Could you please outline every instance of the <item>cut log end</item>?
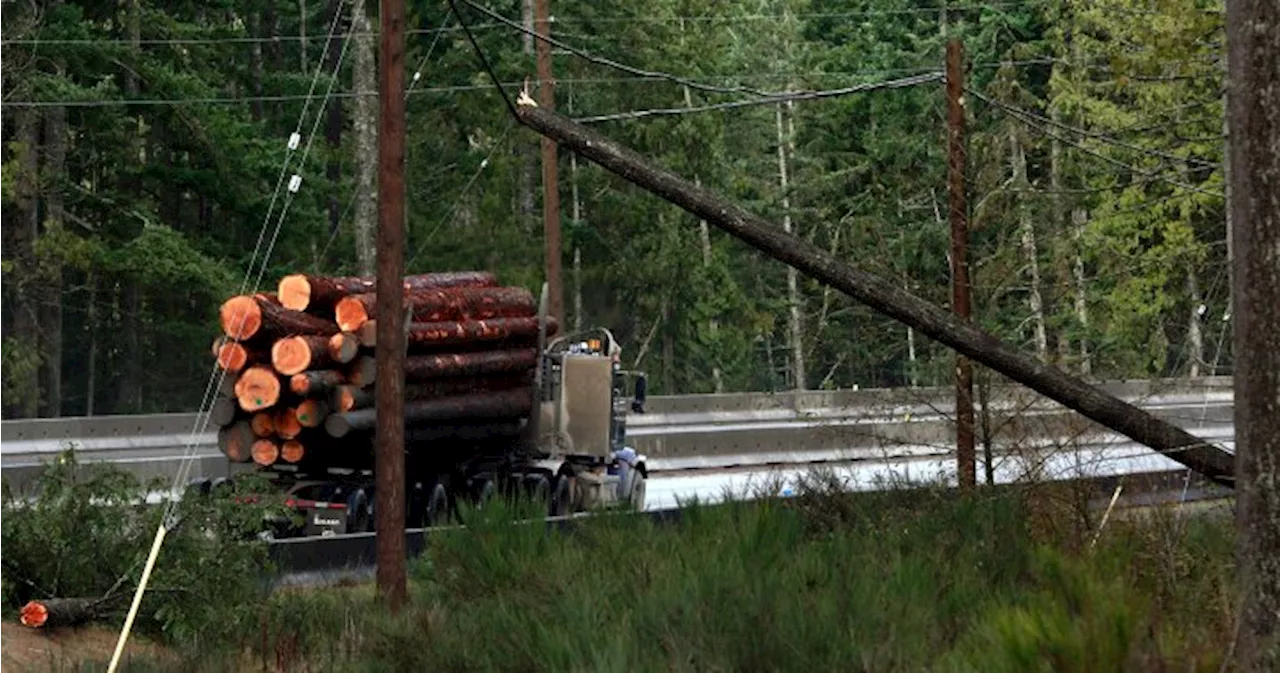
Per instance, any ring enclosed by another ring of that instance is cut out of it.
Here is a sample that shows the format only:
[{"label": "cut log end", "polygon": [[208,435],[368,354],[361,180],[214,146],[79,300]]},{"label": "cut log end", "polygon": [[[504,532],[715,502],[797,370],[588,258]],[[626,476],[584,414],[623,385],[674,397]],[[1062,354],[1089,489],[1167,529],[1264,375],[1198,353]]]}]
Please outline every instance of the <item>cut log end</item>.
[{"label": "cut log end", "polygon": [[346,379],[340,371],[330,370],[316,370],[293,375],[290,380],[290,389],[299,396],[308,397],[326,394]]},{"label": "cut log end", "polygon": [[220,451],[232,462],[237,463],[249,462],[251,455],[251,446],[255,438],[250,421],[241,421],[223,428],[218,432],[218,443]]},{"label": "cut log end", "polygon": [[269,412],[263,411],[255,414],[251,419],[251,425],[253,433],[256,437],[263,438],[272,436],[275,432],[275,425],[274,416]]},{"label": "cut log end", "polygon": [[289,376],[298,374],[308,369],[312,362],[312,350],[305,337],[295,336],[278,340],[273,344],[271,352],[272,363],[277,372]]},{"label": "cut log end", "polygon": [[354,334],[346,332],[341,332],[330,337],[328,345],[329,356],[337,363],[346,364],[354,360],[359,355],[360,339]]},{"label": "cut log end", "polygon": [[237,373],[243,370],[248,363],[249,354],[244,345],[233,341],[227,341],[219,346],[216,355],[218,366],[230,373]]},{"label": "cut log end", "polygon": [[359,297],[351,296],[339,300],[335,306],[335,319],[340,329],[346,332],[356,332],[371,318],[363,301]]},{"label": "cut log end", "polygon": [[298,420],[296,410],[291,407],[287,407],[280,410],[276,416],[275,421],[276,434],[279,438],[288,440],[296,438],[302,432],[302,426]]},{"label": "cut log end", "polygon": [[236,385],[236,395],[241,409],[250,412],[256,412],[275,405],[279,399],[281,391],[281,381],[275,372],[268,368],[260,366],[253,366],[241,373]]},{"label": "cut log end", "polygon": [[369,391],[350,385],[344,385],[336,388],[333,395],[332,404],[334,413],[350,411],[373,405],[373,396]]},{"label": "cut log end", "polygon": [[281,447],[280,452],[280,458],[287,463],[295,464],[301,461],[305,454],[305,446],[299,441],[295,439],[291,439],[284,442]]},{"label": "cut log end", "polygon": [[359,329],[357,333],[359,337],[362,346],[369,348],[375,348],[377,343],[377,319],[369,319]]},{"label": "cut log end", "polygon": [[277,294],[281,305],[294,311],[305,311],[311,304],[311,285],[309,280],[305,275],[299,274],[285,276],[279,281]]},{"label": "cut log end", "polygon": [[309,399],[304,401],[296,408],[295,413],[298,422],[302,427],[309,428],[315,428],[320,426],[324,419],[328,414],[328,405],[322,401],[313,399]]},{"label": "cut log end", "polygon": [[239,295],[226,300],[220,308],[220,321],[224,334],[232,338],[242,340],[250,338],[257,334],[262,324],[262,313],[260,305],[254,297],[247,295]]},{"label": "cut log end", "polygon": [[275,463],[280,456],[280,449],[276,442],[270,439],[264,438],[260,438],[253,443],[251,451],[253,460],[256,464],[263,466],[269,466]]}]

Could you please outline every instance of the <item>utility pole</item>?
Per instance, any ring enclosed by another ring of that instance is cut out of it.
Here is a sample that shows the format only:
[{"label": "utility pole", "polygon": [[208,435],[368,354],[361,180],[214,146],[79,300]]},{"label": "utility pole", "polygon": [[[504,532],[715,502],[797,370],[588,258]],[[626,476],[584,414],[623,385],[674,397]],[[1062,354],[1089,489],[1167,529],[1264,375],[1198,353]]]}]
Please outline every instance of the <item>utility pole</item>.
[{"label": "utility pole", "polygon": [[380,15],[381,57],[379,61],[378,206],[376,305],[377,333],[375,398],[376,402],[375,465],[376,580],[378,593],[393,613],[399,610],[406,598],[405,488],[404,469],[404,367],[405,347],[403,293],[405,197],[404,166],[406,123],[404,72],[405,48],[404,42],[405,14],[404,0],[382,0]]},{"label": "utility pole", "polygon": [[[951,267],[953,312],[963,321],[970,321],[970,288],[966,256],[968,225],[965,185],[964,113],[963,90],[963,45],[958,39],[947,42],[946,59],[946,88],[948,112],[949,202],[949,215],[951,239],[950,263]],[[976,484],[972,367],[969,358],[956,352],[956,430],[958,479],[962,490],[972,489]]]},{"label": "utility pole", "polygon": [[1226,29],[1229,54],[1230,186],[1228,207],[1231,211],[1233,307],[1234,401],[1237,544],[1238,633],[1236,669],[1242,671],[1274,671],[1280,668],[1280,516],[1280,358],[1280,198],[1280,114],[1276,107],[1276,82],[1280,75],[1280,5],[1274,0],[1226,0]]},{"label": "utility pole", "polygon": [[[549,295],[549,312],[561,325],[565,325],[561,249],[560,204],[558,189],[557,156],[557,143],[546,136],[541,137],[542,169],[544,192],[544,230],[547,280]],[[539,106],[550,111],[554,111],[554,82],[552,77],[551,46],[547,41],[539,39],[536,46],[536,66],[539,83]],[[535,31],[541,36],[550,37],[549,0],[535,0]]]}]

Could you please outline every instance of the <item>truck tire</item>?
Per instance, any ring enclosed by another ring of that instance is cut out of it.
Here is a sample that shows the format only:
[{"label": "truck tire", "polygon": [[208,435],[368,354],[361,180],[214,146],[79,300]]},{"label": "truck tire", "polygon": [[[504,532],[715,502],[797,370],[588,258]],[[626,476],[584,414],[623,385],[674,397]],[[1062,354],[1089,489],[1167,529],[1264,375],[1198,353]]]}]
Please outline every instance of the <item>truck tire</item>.
[{"label": "truck tire", "polygon": [[630,487],[628,493],[628,504],[633,511],[644,511],[647,486],[647,477],[639,470],[637,469],[632,471]]},{"label": "truck tire", "polygon": [[430,490],[426,500],[424,523],[424,527],[432,527],[438,525],[449,513],[449,497],[446,487],[441,482],[435,482]]},{"label": "truck tire", "polygon": [[549,515],[554,517],[561,516],[566,516],[572,512],[573,506],[572,499],[571,476],[562,473],[555,478],[550,500]]}]

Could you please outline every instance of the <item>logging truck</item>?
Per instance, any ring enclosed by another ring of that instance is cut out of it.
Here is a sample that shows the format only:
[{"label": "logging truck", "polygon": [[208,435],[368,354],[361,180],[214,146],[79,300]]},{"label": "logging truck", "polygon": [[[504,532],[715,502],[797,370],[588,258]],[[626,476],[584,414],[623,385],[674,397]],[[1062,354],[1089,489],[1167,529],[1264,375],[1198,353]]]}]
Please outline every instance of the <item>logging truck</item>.
[{"label": "logging truck", "polygon": [[[518,385],[495,391],[484,388],[480,376],[461,377],[464,387],[474,379],[475,388],[424,400],[406,401],[405,460],[406,527],[423,528],[450,522],[464,501],[478,507],[496,497],[524,496],[545,507],[550,517],[603,508],[644,509],[648,469],[645,458],[626,443],[626,414],[644,412],[646,381],[644,373],[624,371],[619,363],[620,345],[605,327],[552,337],[555,323],[547,314],[547,289],[544,284],[537,308],[536,363],[515,373]],[[372,455],[373,431],[347,434],[354,422],[372,423],[377,413],[370,403],[358,412],[329,416],[326,458],[292,463],[280,459],[253,467],[287,495],[287,506],[300,516],[270,522],[269,534],[275,537],[321,536],[374,531],[374,469],[370,463],[350,468],[331,456]]]}]

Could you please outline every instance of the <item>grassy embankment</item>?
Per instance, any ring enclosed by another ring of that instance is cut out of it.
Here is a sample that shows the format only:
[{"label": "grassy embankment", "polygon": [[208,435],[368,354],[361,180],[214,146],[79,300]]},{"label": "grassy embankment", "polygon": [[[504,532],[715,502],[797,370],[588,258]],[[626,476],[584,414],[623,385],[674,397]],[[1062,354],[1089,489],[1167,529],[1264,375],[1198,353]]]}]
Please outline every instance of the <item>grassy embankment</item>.
[{"label": "grassy embankment", "polygon": [[[962,501],[937,490],[853,496],[819,488],[791,501],[694,508],[678,524],[656,525],[629,518],[588,522],[572,535],[549,533],[540,526],[507,526],[497,510],[466,533],[437,536],[426,555],[412,564],[411,606],[397,619],[386,616],[368,586],[275,593],[256,608],[256,624],[245,623],[237,636],[178,652],[187,670],[436,671],[508,670],[643,671],[675,670],[918,671],[1218,671],[1233,638],[1230,518],[1176,517],[1169,511],[1141,522],[1112,519],[1092,547],[1095,522],[1082,522],[1043,489],[1021,495],[980,495]],[[174,666],[135,661],[129,670],[174,670]]]}]

